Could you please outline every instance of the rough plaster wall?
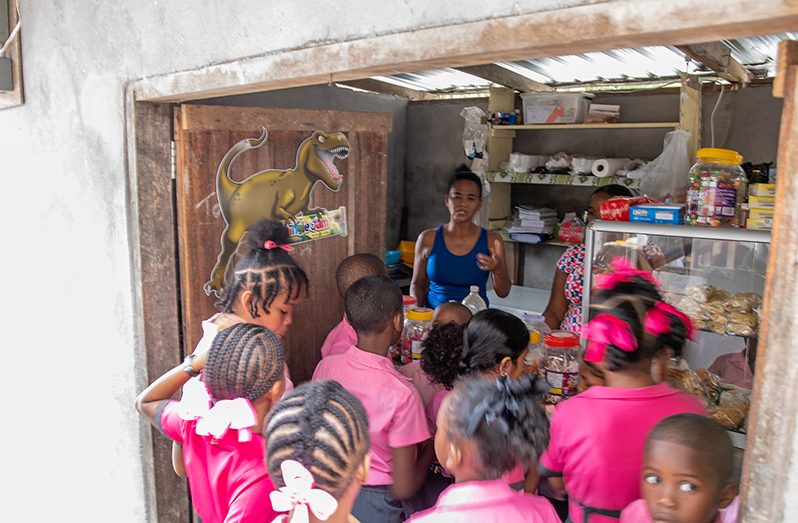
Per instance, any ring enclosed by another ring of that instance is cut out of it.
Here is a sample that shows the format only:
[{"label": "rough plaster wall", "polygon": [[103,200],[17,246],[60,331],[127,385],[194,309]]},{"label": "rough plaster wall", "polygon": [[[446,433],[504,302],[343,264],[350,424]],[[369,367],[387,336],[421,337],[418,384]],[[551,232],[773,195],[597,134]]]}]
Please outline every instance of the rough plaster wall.
[{"label": "rough plaster wall", "polygon": [[6,180],[19,180],[0,193],[0,221],[6,246],[0,267],[4,275],[4,377],[0,382],[4,422],[9,429],[2,431],[0,447],[5,450],[1,483],[3,520],[26,521],[145,521],[151,514],[146,502],[141,446],[146,443],[131,403],[143,380],[135,365],[142,355],[136,355],[127,210],[123,91],[126,81],[156,74],[185,70],[262,53],[429,27],[591,3],[592,0],[463,1],[453,10],[448,3],[413,0],[389,3],[342,0],[320,11],[318,3],[243,1],[232,5],[223,0],[167,1],[40,0],[21,3],[25,105],[0,112],[0,156]]},{"label": "rough plaster wall", "polygon": [[386,248],[391,249],[398,245],[404,200],[405,181],[406,137],[406,110],[409,102],[405,99],[395,96],[356,92],[351,90],[335,86],[320,85],[307,87],[203,100],[197,103],[216,105],[255,106],[260,107],[314,109],[326,109],[361,112],[390,112],[392,116],[392,130],[388,140],[388,176]]}]

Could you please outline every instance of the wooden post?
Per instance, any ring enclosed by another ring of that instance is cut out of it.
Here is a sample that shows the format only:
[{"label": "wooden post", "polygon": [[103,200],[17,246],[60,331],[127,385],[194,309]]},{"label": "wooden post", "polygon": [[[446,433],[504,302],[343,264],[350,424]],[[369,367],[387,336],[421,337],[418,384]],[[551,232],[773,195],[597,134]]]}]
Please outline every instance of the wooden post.
[{"label": "wooden post", "polygon": [[770,250],[764,300],[763,321],[760,333],[754,385],[754,396],[749,423],[748,449],[745,458],[742,489],[742,522],[789,522],[798,521],[798,450],[795,431],[798,414],[798,360],[795,353],[798,343],[798,228],[798,156],[798,56],[794,42],[782,42],[779,49],[780,90],[785,95],[779,140],[776,214]]},{"label": "wooden post", "polygon": [[697,150],[701,147],[701,87],[698,76],[693,75],[689,75],[682,73],[681,78],[680,105],[679,109],[680,121],[680,128],[691,133],[690,139],[688,143],[688,151],[691,162],[695,160]]}]

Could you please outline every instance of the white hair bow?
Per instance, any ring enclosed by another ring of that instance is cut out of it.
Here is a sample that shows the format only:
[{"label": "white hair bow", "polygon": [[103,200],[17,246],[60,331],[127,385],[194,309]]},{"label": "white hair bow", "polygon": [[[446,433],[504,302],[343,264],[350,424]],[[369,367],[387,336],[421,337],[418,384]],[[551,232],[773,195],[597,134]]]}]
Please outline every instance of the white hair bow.
[{"label": "white hair bow", "polygon": [[276,491],[269,493],[273,509],[278,512],[291,512],[289,521],[286,516],[277,517],[272,523],[276,523],[288,521],[288,523],[309,523],[309,510],[318,520],[326,521],[337,509],[338,503],[334,497],[325,491],[313,488],[314,480],[310,472],[299,462],[292,460],[286,460],[281,463],[281,469],[285,486]]},{"label": "white hair bow", "polygon": [[203,436],[210,435],[220,440],[226,433],[228,429],[238,430],[238,439],[240,443],[252,440],[252,433],[250,429],[256,425],[257,419],[254,409],[249,401],[244,398],[238,398],[231,400],[221,400],[212,405],[212,399],[204,382],[197,378],[192,378],[183,386],[183,396],[177,407],[179,418],[189,421],[199,419],[196,428],[196,433]]}]

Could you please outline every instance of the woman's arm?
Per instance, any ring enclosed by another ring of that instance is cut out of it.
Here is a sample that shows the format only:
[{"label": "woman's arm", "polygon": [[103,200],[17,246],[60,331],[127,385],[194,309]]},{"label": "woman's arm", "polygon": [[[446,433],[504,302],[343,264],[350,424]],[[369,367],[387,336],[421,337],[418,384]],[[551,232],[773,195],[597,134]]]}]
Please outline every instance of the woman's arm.
[{"label": "woman's arm", "polygon": [[504,243],[500,235],[493,231],[488,232],[488,240],[490,257],[483,254],[477,254],[477,263],[481,269],[490,271],[494,290],[499,297],[504,298],[509,294],[512,284],[507,271],[505,253]]},{"label": "woman's arm", "polygon": [[412,278],[410,288],[410,295],[416,298],[418,308],[425,305],[429,287],[429,283],[427,271],[427,259],[434,240],[434,230],[426,230],[421,232],[416,243]]},{"label": "woman's arm", "polygon": [[428,469],[434,458],[434,446],[431,439],[415,445],[397,448],[391,448],[393,467],[392,474],[394,482],[391,486],[391,493],[398,500],[408,499],[414,495],[426,480]]},{"label": "woman's arm", "polygon": [[[138,412],[142,415],[152,424],[157,427],[155,416],[158,406],[162,401],[171,399],[172,397],[191,377],[185,368],[185,364],[181,363],[160,377],[137,396],[135,400],[135,406]],[[207,359],[208,352],[192,357],[189,364],[195,373],[199,373],[204,369]]]},{"label": "woman's arm", "polygon": [[559,329],[561,323],[568,309],[568,303],[565,294],[565,286],[567,279],[567,274],[557,268],[555,274],[548,304],[543,314],[545,323],[553,330]]}]

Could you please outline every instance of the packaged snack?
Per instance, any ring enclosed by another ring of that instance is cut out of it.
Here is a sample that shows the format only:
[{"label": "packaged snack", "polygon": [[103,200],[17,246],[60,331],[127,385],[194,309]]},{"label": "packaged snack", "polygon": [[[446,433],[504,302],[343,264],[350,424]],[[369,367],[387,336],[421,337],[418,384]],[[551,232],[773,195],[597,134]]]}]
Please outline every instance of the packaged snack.
[{"label": "packaged snack", "polygon": [[746,228],[753,230],[771,230],[773,227],[773,219],[766,218],[754,219],[748,218],[746,222]]},{"label": "packaged snack", "polygon": [[775,197],[761,196],[750,196],[748,200],[749,206],[751,208],[775,208]]},{"label": "packaged snack", "polygon": [[772,220],[775,218],[775,208],[750,208],[748,214],[748,219],[757,220],[765,219]]},{"label": "packaged snack", "polygon": [[756,183],[750,185],[749,191],[749,195],[756,196],[775,197],[776,193],[776,185],[769,183]]},{"label": "packaged snack", "polygon": [[630,211],[630,222],[652,223],[673,224],[681,224],[683,219],[684,204],[644,204],[633,206]]},{"label": "packaged snack", "polygon": [[747,178],[741,166],[742,156],[732,150],[712,148],[698,149],[696,162],[690,170],[685,217],[685,223],[693,225],[718,226],[734,226],[741,225],[738,221],[738,213],[747,193]]},{"label": "packaged snack", "polygon": [[616,196],[606,200],[600,207],[600,215],[602,220],[621,221],[629,221],[630,217],[630,211],[631,207],[644,204],[661,203],[647,196],[628,197],[622,196]]},{"label": "packaged snack", "polygon": [[585,232],[585,224],[577,217],[575,213],[567,213],[560,225],[559,230],[559,237],[560,241],[570,243],[580,243],[583,241]]},{"label": "packaged snack", "polygon": [[751,397],[751,391],[746,389],[741,388],[728,385],[728,387],[721,391],[718,403],[717,405],[708,406],[707,410],[709,417],[713,419],[728,429],[736,429],[744,425],[750,407]]}]

